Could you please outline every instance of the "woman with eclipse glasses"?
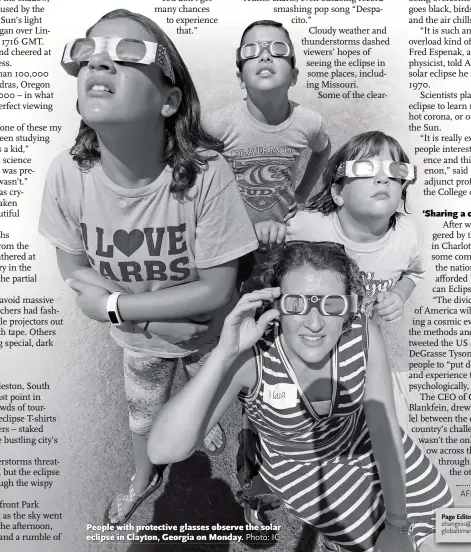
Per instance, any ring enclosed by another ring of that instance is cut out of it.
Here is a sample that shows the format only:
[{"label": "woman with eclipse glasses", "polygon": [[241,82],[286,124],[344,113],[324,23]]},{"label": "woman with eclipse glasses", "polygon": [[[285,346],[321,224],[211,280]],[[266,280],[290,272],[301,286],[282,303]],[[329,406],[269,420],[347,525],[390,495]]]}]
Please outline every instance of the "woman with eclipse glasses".
[{"label": "woman with eclipse glasses", "polygon": [[413,552],[434,530],[435,509],[452,505],[451,494],[443,477],[398,425],[393,397],[390,370],[382,336],[375,324],[368,323],[365,314],[359,314],[361,281],[357,264],[347,256],[343,246],[329,242],[290,242],[271,258],[252,281],[254,291],[245,295],[226,319],[219,343],[199,373],[174,397],[163,406],[154,423],[148,442],[149,457],[157,464],[181,461],[191,455],[206,433],[220,418],[237,395],[258,434],[256,453],[257,472],[242,493],[246,504],[246,520],[253,522],[261,518],[251,507],[255,502],[250,489],[265,487],[265,493],[272,493],[295,515],[321,532],[333,545],[349,551]]}]

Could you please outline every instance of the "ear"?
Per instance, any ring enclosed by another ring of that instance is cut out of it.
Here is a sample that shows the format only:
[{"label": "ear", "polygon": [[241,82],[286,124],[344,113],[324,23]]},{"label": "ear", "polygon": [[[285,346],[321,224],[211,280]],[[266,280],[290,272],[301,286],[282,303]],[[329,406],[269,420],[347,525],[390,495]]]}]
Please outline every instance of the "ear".
[{"label": "ear", "polygon": [[296,66],[292,71],[292,75],[291,79],[290,86],[295,86],[295,83],[296,85],[299,74],[299,70]]},{"label": "ear", "polygon": [[161,115],[166,118],[170,117],[177,112],[181,102],[182,98],[182,93],[179,87],[173,87],[168,90],[166,98],[161,110]]},{"label": "ear", "polygon": [[331,194],[334,202],[338,207],[342,207],[344,203],[344,202],[343,198],[341,194],[342,192],[342,188],[337,184],[333,184],[331,187]]},{"label": "ear", "polygon": [[245,89],[245,84],[243,80],[242,72],[239,70],[237,70],[236,75],[237,78],[239,82],[239,85],[241,89]]}]

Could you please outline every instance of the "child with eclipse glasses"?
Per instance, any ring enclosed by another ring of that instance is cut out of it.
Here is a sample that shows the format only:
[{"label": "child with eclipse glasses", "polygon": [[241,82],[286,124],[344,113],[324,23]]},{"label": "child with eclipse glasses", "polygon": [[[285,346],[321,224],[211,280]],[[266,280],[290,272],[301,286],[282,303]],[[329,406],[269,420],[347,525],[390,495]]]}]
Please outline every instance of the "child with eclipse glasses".
[{"label": "child with eclipse glasses", "polygon": [[[400,320],[404,312],[404,305],[417,284],[426,277],[420,236],[413,222],[400,211],[401,203],[405,207],[407,188],[417,180],[417,170],[397,140],[379,131],[371,131],[354,136],[329,159],[323,175],[323,189],[312,198],[304,211],[300,211],[288,223],[287,227],[278,224],[269,228],[257,228],[257,234],[262,234],[267,242],[276,241],[280,235],[290,240],[331,241],[343,244],[347,252],[357,263],[361,271],[363,283],[363,298],[362,311],[376,320],[393,321]],[[398,371],[392,361],[395,397],[400,422],[403,427],[408,427],[408,380],[406,371]],[[397,340],[397,331],[382,323],[382,331],[389,336],[388,343]]]},{"label": "child with eclipse glasses", "polygon": [[[116,10],[103,16],[87,33],[86,38],[76,40],[65,48],[62,64],[68,73],[78,78],[78,109],[82,119],[74,147],[55,158],[47,175],[39,226],[40,232],[56,247],[58,263],[62,276],[77,293],[76,303],[87,317],[111,324],[111,335],[123,349],[125,384],[136,471],[127,492],[115,496],[106,512],[105,523],[124,525],[139,505],[161,485],[164,466],[154,466],[147,455],[147,437],[157,411],[169,397],[179,358],[193,376],[215,344],[234,290],[238,258],[255,249],[258,244],[230,168],[220,153],[222,144],[204,131],[201,125],[199,100],[188,70],[172,42],[154,22],[144,16],[124,10]],[[219,424],[209,431],[204,445],[208,453],[221,454],[226,439]],[[207,313],[214,313],[210,328]]]},{"label": "child with eclipse glasses", "polygon": [[[241,88],[246,91],[246,98],[225,107],[205,117],[205,125],[209,132],[224,142],[224,156],[232,166],[247,211],[253,224],[265,221],[285,222],[297,211],[297,201],[303,203],[308,199],[317,180],[321,174],[330,152],[330,141],[319,113],[289,100],[288,95],[289,88],[297,83],[298,73],[293,45],[288,32],[281,23],[269,20],[261,20],[252,23],[244,30],[239,47],[236,52],[237,77]],[[254,255],[250,254],[240,262],[238,280],[240,284],[249,277],[255,263]],[[310,147],[312,153],[301,181],[296,188],[296,174],[301,152]],[[263,260],[263,252],[257,252],[258,263]]]}]

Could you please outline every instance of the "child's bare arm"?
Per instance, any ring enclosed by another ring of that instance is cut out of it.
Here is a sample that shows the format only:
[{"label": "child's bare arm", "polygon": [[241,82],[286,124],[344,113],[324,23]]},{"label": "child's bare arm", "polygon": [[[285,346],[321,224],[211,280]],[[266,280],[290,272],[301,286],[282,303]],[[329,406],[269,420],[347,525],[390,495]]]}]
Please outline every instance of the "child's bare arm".
[{"label": "child's bare arm", "polygon": [[73,273],[78,270],[93,270],[90,265],[89,259],[85,252],[77,255],[68,253],[56,247],[56,256],[59,270],[63,279],[66,280],[72,277]]},{"label": "child's bare arm", "polygon": [[296,195],[302,203],[305,203],[311,195],[314,188],[322,173],[329,158],[331,150],[331,146],[330,139],[328,139],[325,149],[319,152],[313,151],[311,155],[300,183],[296,189]]},{"label": "child's bare arm", "polygon": [[125,290],[117,283],[102,276],[91,267],[88,257],[85,253],[77,255],[68,253],[56,247],[56,254],[59,270],[64,280],[75,278],[85,283],[88,283],[105,289],[111,293],[119,291],[121,292]]},{"label": "child's bare arm", "polygon": [[396,285],[392,290],[380,292],[377,297],[374,308],[384,320],[391,322],[400,320],[404,314],[404,305],[412,293],[415,287],[415,283],[411,278],[403,277],[398,281]]},{"label": "child's bare arm", "polygon": [[[211,317],[207,315],[202,316],[195,316],[193,320],[185,319],[176,319],[160,322],[137,322],[133,325],[141,329],[145,329],[150,333],[158,336],[174,344],[185,343],[193,339],[200,337],[206,333],[210,326]],[[86,255],[72,255],[57,248],[57,256],[60,272],[64,279],[73,278],[85,283],[106,289],[109,293],[126,291],[119,284],[102,276],[91,267],[89,263]]]}]

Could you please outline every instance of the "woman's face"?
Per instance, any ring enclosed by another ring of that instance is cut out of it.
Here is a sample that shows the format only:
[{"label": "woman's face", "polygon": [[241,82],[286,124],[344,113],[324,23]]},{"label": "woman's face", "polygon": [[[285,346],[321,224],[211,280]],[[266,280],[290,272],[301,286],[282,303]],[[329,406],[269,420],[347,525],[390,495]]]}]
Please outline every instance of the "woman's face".
[{"label": "woman's face", "polygon": [[[356,219],[378,217],[388,219],[398,210],[400,204],[402,191],[402,180],[388,177],[381,168],[379,172],[375,177],[357,178],[349,178],[345,177],[343,180],[343,186],[339,187],[334,186],[333,192],[337,192],[342,199],[342,206]],[[362,159],[376,160],[380,161],[385,160],[394,160],[393,154],[385,144],[380,153],[374,156],[361,156]]]},{"label": "woman's face", "polygon": [[[321,363],[338,342],[342,332],[345,316],[322,316],[317,309],[313,308],[305,315],[281,315],[281,325],[283,332],[283,341],[289,353],[296,356],[307,365]],[[346,286],[342,281],[339,273],[329,270],[317,270],[310,267],[304,267],[291,272],[286,275],[281,284],[281,294],[292,293],[311,295],[346,295]]]},{"label": "woman's face", "polygon": [[[161,116],[161,111],[166,99],[166,91],[169,87],[165,83],[161,69],[154,63],[147,65],[118,62],[112,60],[106,51],[92,56],[89,62],[82,67],[78,76],[78,100],[80,113],[84,121],[91,127],[97,130],[104,125],[135,123],[141,125],[148,124],[155,125]],[[122,18],[102,21],[94,26],[89,36],[94,37],[116,37],[138,39],[154,42],[156,40],[139,24],[132,19]]]}]

